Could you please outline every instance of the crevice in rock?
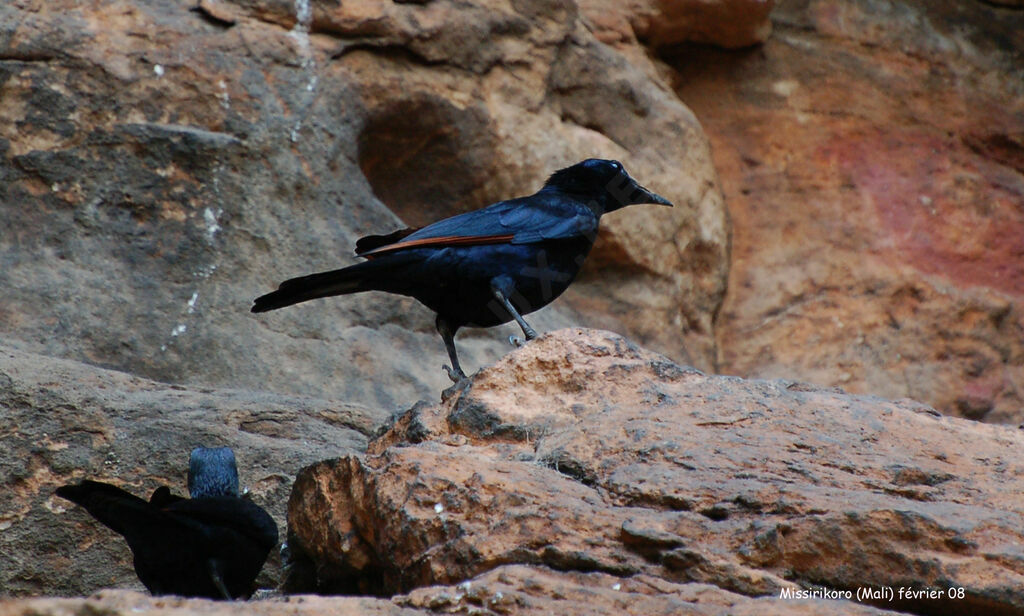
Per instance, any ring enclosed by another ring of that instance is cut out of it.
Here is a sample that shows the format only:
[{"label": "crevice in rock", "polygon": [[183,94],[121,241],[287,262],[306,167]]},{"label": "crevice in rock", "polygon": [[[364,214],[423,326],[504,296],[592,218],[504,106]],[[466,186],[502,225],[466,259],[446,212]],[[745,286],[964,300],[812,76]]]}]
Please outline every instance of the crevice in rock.
[{"label": "crevice in rock", "polygon": [[229,29],[235,25],[236,21],[231,19],[215,15],[201,3],[188,10],[199,16],[202,20],[211,25],[224,30]]},{"label": "crevice in rock", "polygon": [[612,491],[623,506],[640,507],[657,511],[663,511],[686,512],[694,510],[694,503],[689,499],[683,496],[675,494],[639,492],[628,491],[619,493],[613,487]]},{"label": "crevice in rock", "polygon": [[549,547],[542,552],[540,556],[541,563],[558,571],[590,573],[591,572],[602,572],[621,577],[636,575],[639,571],[635,568],[625,564],[616,565],[602,561],[585,552],[578,551],[570,552],[565,552]]},{"label": "crevice in rock", "polygon": [[0,63],[48,63],[58,59],[58,55],[52,53],[41,51],[18,52],[17,50],[8,50],[0,55]]},{"label": "crevice in rock", "polygon": [[594,488],[598,488],[598,479],[590,470],[577,460],[571,458],[563,450],[557,450],[540,459],[544,466],[553,470],[560,474],[589,487]]},{"label": "crevice in rock", "polygon": [[500,198],[492,188],[498,148],[487,111],[472,105],[460,109],[443,98],[424,94],[392,100],[382,104],[370,114],[358,138],[358,164],[377,197],[408,226],[419,227],[450,216],[476,209]]},{"label": "crevice in rock", "polygon": [[[347,41],[342,47],[331,55],[331,60],[339,60],[351,53],[362,51],[366,51],[382,57],[426,67],[444,66],[448,64],[444,59],[432,59],[410,48],[407,43],[370,37],[361,37],[353,40],[346,39]],[[336,34],[328,31],[324,34]]]},{"label": "crevice in rock", "polygon": [[666,552],[671,551],[684,546],[685,540],[676,534],[656,528],[647,527],[633,519],[628,519],[621,525],[620,539],[626,548],[637,553],[649,562],[657,563],[662,561]]},{"label": "crevice in rock", "polygon": [[717,504],[704,508],[699,511],[700,514],[713,521],[724,521],[728,519],[730,515],[729,508],[721,504]]},{"label": "crevice in rock", "polygon": [[961,137],[962,142],[971,150],[982,157],[1013,169],[1024,174],[1024,134],[986,133],[988,134],[969,134]]}]

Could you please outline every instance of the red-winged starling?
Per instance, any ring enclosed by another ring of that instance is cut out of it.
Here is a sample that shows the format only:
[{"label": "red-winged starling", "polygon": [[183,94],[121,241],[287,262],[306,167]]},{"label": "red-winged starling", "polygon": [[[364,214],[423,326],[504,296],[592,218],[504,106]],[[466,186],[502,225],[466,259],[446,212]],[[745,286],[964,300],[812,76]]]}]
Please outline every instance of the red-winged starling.
[{"label": "red-winged starling", "polygon": [[595,241],[601,215],[632,204],[673,204],[638,184],[616,160],[589,159],[553,173],[540,190],[533,195],[499,202],[416,229],[405,229],[384,235],[370,235],[357,241],[355,253],[367,260],[344,268],[286,280],[274,291],[255,299],[252,312],[263,312],[318,298],[368,291],[381,291],[411,296],[437,313],[436,327],[443,339],[452,365],[447,374],[456,382],[466,378],[458,359],[453,337],[462,326],[489,327],[516,320],[528,341],[537,335],[522,317],[544,306],[559,296],[573,281]]}]

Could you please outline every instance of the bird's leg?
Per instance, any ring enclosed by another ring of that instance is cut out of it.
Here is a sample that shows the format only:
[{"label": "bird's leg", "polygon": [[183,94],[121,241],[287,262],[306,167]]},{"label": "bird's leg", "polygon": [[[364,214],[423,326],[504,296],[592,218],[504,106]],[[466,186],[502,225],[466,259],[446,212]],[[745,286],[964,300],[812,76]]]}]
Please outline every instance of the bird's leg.
[{"label": "bird's leg", "polygon": [[209,570],[209,573],[214,584],[223,596],[224,600],[232,600],[233,598],[228,591],[223,579],[222,572],[222,567],[220,561],[211,558],[207,561]]},{"label": "bird's leg", "polygon": [[[527,341],[531,340],[537,337],[536,331],[529,325],[512,304],[504,290],[496,282],[492,282],[492,293],[495,297],[509,313],[520,326]],[[517,346],[521,346],[522,341],[514,337],[510,336],[510,342]]]},{"label": "bird's leg", "polygon": [[443,366],[449,377],[453,383],[457,383],[467,378],[460,365],[457,355],[454,339],[457,328],[452,328],[448,322],[439,315],[436,320],[436,326],[437,330],[442,337],[451,362],[452,366]]}]

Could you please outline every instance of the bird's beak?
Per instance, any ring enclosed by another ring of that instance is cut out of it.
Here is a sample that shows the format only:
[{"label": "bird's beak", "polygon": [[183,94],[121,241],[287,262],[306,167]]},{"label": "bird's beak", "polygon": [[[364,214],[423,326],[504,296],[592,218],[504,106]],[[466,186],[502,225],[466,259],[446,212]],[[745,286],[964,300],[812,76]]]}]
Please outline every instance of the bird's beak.
[{"label": "bird's beak", "polygon": [[663,197],[646,189],[638,184],[634,183],[635,187],[630,200],[630,204],[658,204],[673,207],[672,203]]}]

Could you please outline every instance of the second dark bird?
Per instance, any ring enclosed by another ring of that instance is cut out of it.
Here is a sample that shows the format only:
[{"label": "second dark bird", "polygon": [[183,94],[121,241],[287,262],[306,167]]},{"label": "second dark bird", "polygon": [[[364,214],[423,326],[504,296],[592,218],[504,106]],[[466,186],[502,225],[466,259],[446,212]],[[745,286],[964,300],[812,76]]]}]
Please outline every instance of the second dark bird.
[{"label": "second dark bird", "polygon": [[141,582],[154,595],[176,595],[217,599],[248,598],[255,590],[255,581],[270,551],[278,541],[277,523],[260,506],[239,497],[237,468],[233,450],[224,448],[197,448],[191,453],[188,477],[189,498],[172,495],[166,486],[156,488],[148,502],[112,485],[88,480],[58,488],[56,494],[82,506],[98,521],[124,537],[132,551],[134,568]]},{"label": "second dark bird", "polygon": [[285,280],[275,291],[255,299],[252,312],[264,312],[319,298],[374,290],[412,296],[437,313],[436,327],[443,339],[452,365],[448,372],[454,382],[465,378],[454,343],[455,334],[462,326],[489,327],[516,320],[528,341],[537,335],[523,317],[555,300],[573,281],[595,241],[601,215],[632,204],[658,204],[671,206],[671,202],[639,185],[616,160],[589,159],[553,173],[541,189],[533,195],[500,202],[417,229],[405,229],[384,235],[372,235],[357,240],[355,253],[368,260],[341,269]]}]

